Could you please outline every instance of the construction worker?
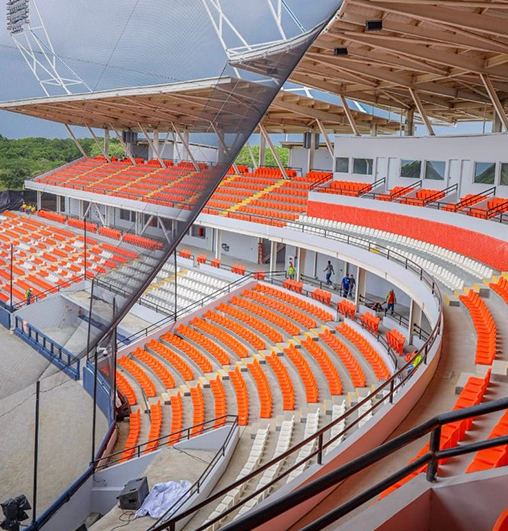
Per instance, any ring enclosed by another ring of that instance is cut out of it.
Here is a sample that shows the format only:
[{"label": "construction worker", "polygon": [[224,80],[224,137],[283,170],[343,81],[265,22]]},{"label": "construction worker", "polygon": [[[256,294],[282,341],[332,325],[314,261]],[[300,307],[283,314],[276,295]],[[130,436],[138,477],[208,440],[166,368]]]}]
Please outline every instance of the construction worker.
[{"label": "construction worker", "polygon": [[292,260],[291,262],[290,260],[289,265],[287,272],[287,278],[294,280],[294,279],[296,275],[296,270],[294,266]]},{"label": "construction worker", "polygon": [[30,288],[25,291],[26,303],[28,305],[30,305],[31,304],[32,292]]}]

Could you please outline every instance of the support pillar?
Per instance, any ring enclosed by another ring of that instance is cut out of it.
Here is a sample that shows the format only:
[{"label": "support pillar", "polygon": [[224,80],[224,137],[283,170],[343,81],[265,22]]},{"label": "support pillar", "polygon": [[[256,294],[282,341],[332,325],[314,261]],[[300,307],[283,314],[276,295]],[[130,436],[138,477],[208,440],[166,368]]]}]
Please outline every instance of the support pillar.
[{"label": "support pillar", "polygon": [[367,271],[359,266],[357,269],[356,288],[355,299],[355,303],[357,307],[360,302],[360,297],[366,297],[366,291]]},{"label": "support pillar", "polygon": [[266,152],[266,139],[264,135],[260,132],[260,136],[259,157],[259,162],[258,166],[265,166]]},{"label": "support pillar", "polygon": [[[38,211],[42,209],[42,191],[38,190],[37,193],[37,199],[36,197],[37,205],[37,209]],[[59,211],[59,196],[57,196],[57,211]]]},{"label": "support pillar", "polygon": [[217,259],[221,259],[222,247],[222,231],[219,229],[214,229],[214,248],[215,258]]},{"label": "support pillar", "polygon": [[275,241],[271,241],[270,244],[270,272],[272,272],[276,271],[277,265],[277,242]]},{"label": "support pillar", "polygon": [[140,235],[142,228],[142,213],[139,212],[135,212],[135,233],[136,235]]},{"label": "support pillar", "polygon": [[492,133],[501,133],[502,131],[502,123],[500,118],[498,114],[496,113],[495,112],[494,117],[492,124]]},{"label": "support pillar", "polygon": [[370,136],[372,137],[376,137],[378,134],[378,124],[376,124],[372,123],[370,129]]},{"label": "support pillar", "polygon": [[405,131],[405,136],[414,136],[415,129],[414,120],[414,109],[412,106],[411,108],[407,110],[406,116]]},{"label": "support pillar", "polygon": [[411,300],[410,307],[409,321],[408,340],[409,344],[413,344],[413,337],[416,335],[414,331],[414,325],[421,326],[422,322],[422,311],[419,305],[416,304],[414,300]]},{"label": "support pillar", "polygon": [[79,199],[78,200],[78,215],[79,219],[83,219],[84,215],[84,204],[83,200]]},{"label": "support pillar", "polygon": [[303,248],[297,248],[297,257],[295,266],[296,270],[296,280],[300,281],[300,278],[304,271],[304,269],[306,254],[307,250]]},{"label": "support pillar", "polygon": [[108,128],[105,128],[104,131],[104,152],[109,155],[110,139],[110,133]]},{"label": "support pillar", "polygon": [[316,149],[316,136],[312,130],[310,130],[311,136],[311,140],[310,147],[308,151],[307,166],[307,172],[308,172],[313,168],[314,164],[315,155]]}]

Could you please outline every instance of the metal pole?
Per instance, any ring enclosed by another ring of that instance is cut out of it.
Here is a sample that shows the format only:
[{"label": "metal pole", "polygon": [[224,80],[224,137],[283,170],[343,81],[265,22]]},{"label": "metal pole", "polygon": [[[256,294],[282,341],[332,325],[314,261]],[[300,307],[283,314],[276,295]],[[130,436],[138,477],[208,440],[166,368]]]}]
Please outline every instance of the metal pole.
[{"label": "metal pole", "polygon": [[[115,419],[116,417],[116,407],[117,385],[116,378],[117,356],[117,327],[115,327],[113,331],[113,336],[112,351],[113,361],[112,365],[113,375],[113,387],[112,385],[113,393],[113,409],[112,409]],[[116,316],[116,296],[113,299],[113,315]]]},{"label": "metal pole", "polygon": [[175,282],[174,280],[175,288],[174,311],[174,320],[176,323],[177,317],[177,257],[176,250],[175,248],[174,254],[174,258],[175,276],[174,275]]},{"label": "metal pole", "polygon": [[13,304],[13,244],[11,244],[10,247],[10,306],[12,310]]},{"label": "metal pole", "polygon": [[94,356],[94,376],[93,399],[93,407],[92,430],[92,449],[91,462],[94,462],[95,458],[95,447],[96,425],[96,420],[97,390],[98,366],[98,346],[96,346]]},{"label": "metal pole", "polygon": [[84,217],[84,279],[86,282],[87,265],[86,267],[87,255],[87,239],[86,214]]},{"label": "metal pole", "polygon": [[37,501],[38,472],[38,457],[39,435],[39,425],[40,403],[40,379],[36,383],[36,392],[35,415],[35,424],[34,447],[34,460],[33,483],[32,508],[32,523],[35,523],[36,519]]}]

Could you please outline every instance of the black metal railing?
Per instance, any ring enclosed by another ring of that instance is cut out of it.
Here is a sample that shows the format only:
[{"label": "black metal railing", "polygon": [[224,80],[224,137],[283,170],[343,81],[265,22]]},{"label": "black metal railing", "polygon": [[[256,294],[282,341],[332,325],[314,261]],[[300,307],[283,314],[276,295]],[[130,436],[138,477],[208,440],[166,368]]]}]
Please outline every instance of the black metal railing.
[{"label": "black metal railing", "polygon": [[318,180],[310,184],[309,189],[309,191],[313,191],[319,188],[330,181],[330,180],[333,179],[333,174],[334,173],[330,172],[328,173]]},{"label": "black metal railing", "polygon": [[163,445],[172,445],[194,437],[214,430],[218,427],[230,426],[232,429],[238,426],[238,416],[227,414],[222,416],[202,422],[157,438],[129,447],[127,447],[117,452],[113,452],[106,455],[102,455],[91,463],[96,470],[107,468],[121,462],[123,454],[129,454],[129,458],[137,458],[144,454],[146,449],[156,443],[157,448]]},{"label": "black metal railing", "polygon": [[434,203],[435,207],[438,209],[442,209],[454,212],[458,212],[464,210],[477,204],[491,196],[495,196],[496,192],[496,187],[494,186],[483,191],[463,199],[455,204],[438,201]]},{"label": "black metal railing", "polygon": [[422,187],[422,181],[420,180],[418,181],[398,190],[391,198],[391,192],[384,192],[380,193],[369,191],[364,193],[362,196],[363,197],[375,199],[381,195],[390,195],[390,200],[395,201],[412,192]]},{"label": "black metal railing", "polygon": [[458,191],[458,184],[453,184],[442,190],[438,190],[433,194],[422,200],[422,206],[428,206],[432,204],[449,195]]},{"label": "black metal railing", "polygon": [[506,444],[508,443],[508,435],[445,449],[441,449],[440,442],[442,428],[448,424],[508,409],[508,397],[494,401],[438,415],[388,442],[286,495],[278,498],[271,503],[222,527],[226,531],[249,531],[270,521],[276,517],[292,510],[299,505],[337,485],[343,481],[422,438],[430,434],[430,445],[428,452],[375,485],[332,510],[301,529],[301,531],[319,531],[336,522],[342,517],[379,495],[388,488],[403,480],[423,467],[427,466],[426,477],[427,481],[434,482],[437,474],[439,461]]}]

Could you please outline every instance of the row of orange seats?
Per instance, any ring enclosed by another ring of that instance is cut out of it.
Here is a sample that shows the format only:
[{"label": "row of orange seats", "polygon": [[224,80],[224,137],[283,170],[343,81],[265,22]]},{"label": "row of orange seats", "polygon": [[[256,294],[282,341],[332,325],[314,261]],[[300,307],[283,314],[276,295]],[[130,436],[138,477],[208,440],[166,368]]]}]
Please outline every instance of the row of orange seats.
[{"label": "row of orange seats", "polygon": [[285,203],[289,203],[299,205],[301,206],[302,210],[306,209],[308,198],[307,196],[297,195],[280,194],[280,188],[279,190],[263,195],[263,200],[267,200]]},{"label": "row of orange seats", "polygon": [[161,435],[163,416],[162,411],[162,407],[159,400],[156,404],[150,404],[150,413],[151,423],[149,432],[148,437],[148,444],[146,445],[143,453],[145,454],[156,450],[159,444],[159,439]]},{"label": "row of orange seats", "polygon": [[390,377],[390,372],[380,355],[367,339],[344,322],[336,329],[345,337],[354,344],[372,368],[376,376],[380,380],[388,380]]},{"label": "row of orange seats", "polygon": [[277,299],[288,303],[293,306],[297,307],[314,316],[324,322],[333,320],[333,315],[325,310],[315,305],[310,303],[303,299],[269,285],[262,284],[258,284],[252,289],[265,293]]},{"label": "row of orange seats", "polygon": [[501,276],[498,281],[497,283],[493,282],[489,283],[489,287],[495,291],[496,293],[502,297],[506,304],[508,304],[508,281],[505,277]]},{"label": "row of orange seats", "polygon": [[240,212],[251,214],[258,216],[264,216],[268,218],[274,217],[290,221],[294,221],[298,218],[298,214],[292,214],[272,209],[268,209],[246,206],[241,206],[239,209]]},{"label": "row of orange seats", "polygon": [[342,395],[342,384],[339,373],[337,369],[324,350],[308,335],[305,340],[302,341],[302,344],[318,363],[328,383],[329,391],[331,395]]},{"label": "row of orange seats", "polygon": [[153,356],[139,347],[131,354],[141,361],[151,369],[156,375],[162,383],[165,389],[173,389],[175,386],[174,378],[167,368],[158,360]]},{"label": "row of orange seats", "polygon": [[331,304],[331,293],[321,289],[317,288],[311,293],[311,298],[312,298],[330,306]]},{"label": "row of orange seats", "polygon": [[429,200],[436,201],[445,197],[445,192],[431,189],[421,189],[416,192],[415,197],[402,198],[400,201],[401,204],[406,204],[416,206],[424,206],[428,204]]},{"label": "row of orange seats", "polygon": [[[214,398],[214,415],[215,417],[214,428],[218,428],[224,425],[226,421],[225,417],[227,413],[227,400],[225,390],[221,379],[218,375],[217,377],[209,381]],[[222,419],[219,417],[224,417]]]},{"label": "row of orange seats", "polygon": [[240,307],[251,313],[259,316],[268,322],[272,323],[283,330],[291,336],[299,335],[301,331],[299,327],[287,319],[264,307],[254,303],[243,297],[243,292],[241,297],[233,297],[230,301],[230,303]]},{"label": "row of orange seats", "polygon": [[345,344],[342,342],[333,334],[328,330],[326,330],[320,337],[337,355],[348,372],[354,387],[357,388],[361,388],[366,386],[366,380],[364,372],[359,362],[352,354]]},{"label": "row of orange seats", "polygon": [[216,323],[225,329],[230,331],[242,338],[252,346],[256,350],[266,350],[266,344],[259,336],[237,322],[230,318],[209,310],[202,316]]},{"label": "row of orange seats", "polygon": [[169,362],[180,374],[185,382],[194,380],[194,373],[189,364],[178,355],[165,345],[154,339],[149,342],[145,346]]},{"label": "row of orange seats", "polygon": [[461,295],[459,298],[467,308],[471,316],[477,335],[477,341],[475,357],[475,363],[480,364],[491,365],[495,359],[497,343],[497,331],[495,322],[486,304],[474,290],[470,289],[467,295]]},{"label": "row of orange seats", "polygon": [[508,211],[508,198],[495,197],[487,202],[486,208],[471,208],[467,213],[468,215],[479,218],[486,219],[490,219],[504,212]]},{"label": "row of orange seats", "polygon": [[195,362],[203,373],[207,373],[212,372],[212,364],[200,351],[189,343],[178,336],[170,332],[168,332],[160,337],[161,339],[183,352]]},{"label": "row of orange seats", "polygon": [[43,210],[39,210],[38,212],[38,216],[57,222],[61,223],[65,223],[66,219],[65,215],[58,214],[54,212]]},{"label": "row of orange seats", "polygon": [[258,291],[247,290],[242,293],[242,296],[252,299],[261,304],[286,315],[303,326],[308,329],[316,328],[316,321],[307,315],[293,307],[264,295]]},{"label": "row of orange seats", "polygon": [[148,398],[156,396],[155,386],[153,382],[142,368],[137,365],[136,363],[126,356],[124,355],[118,360],[118,364],[128,371],[137,382],[143,390]]},{"label": "row of orange seats", "polygon": [[406,338],[401,332],[394,328],[386,333],[386,338],[389,345],[399,356],[402,356],[404,351],[404,346]]},{"label": "row of orange seats", "polygon": [[346,300],[348,299],[344,299],[340,301],[339,302],[337,306],[338,308],[338,312],[345,316],[346,317],[353,319],[355,318],[356,310],[356,305],[351,301]]},{"label": "row of orange seats", "polygon": [[117,370],[116,373],[116,382],[117,386],[120,391],[126,398],[129,406],[133,406],[137,404],[137,398],[134,390],[129,382],[121,372]]},{"label": "row of orange seats", "polygon": [[277,378],[279,390],[281,390],[283,402],[283,410],[294,410],[295,406],[295,395],[293,383],[285,366],[276,354],[272,353],[265,358]]},{"label": "row of orange seats", "polygon": [[217,308],[218,311],[225,313],[233,317],[242,323],[244,323],[253,328],[268,338],[272,343],[279,343],[283,341],[283,337],[281,333],[257,318],[246,312],[228,304],[221,303]]},{"label": "row of orange seats", "polygon": [[183,249],[179,251],[179,256],[186,259],[191,259],[192,255],[191,251],[187,249]]},{"label": "row of orange seats", "polygon": [[121,232],[118,230],[106,227],[102,227],[98,229],[98,233],[103,236],[118,240],[121,238]]},{"label": "row of orange seats", "polygon": [[248,357],[248,352],[246,347],[241,342],[237,340],[229,333],[223,330],[217,326],[202,319],[196,317],[189,323],[194,327],[201,330],[230,348],[238,357],[243,358]]},{"label": "row of orange seats", "polygon": [[129,234],[124,234],[123,239],[126,243],[128,243],[151,250],[162,250],[164,245],[160,242],[144,237],[128,233]]},{"label": "row of orange seats", "polygon": [[197,256],[197,263],[200,264],[206,264],[207,262],[207,256],[206,254],[202,254]]},{"label": "row of orange seats", "polygon": [[242,275],[245,275],[246,269],[245,265],[240,264],[236,264],[232,266],[231,271],[231,272]]},{"label": "row of orange seats", "polygon": [[361,320],[365,328],[375,334],[377,334],[379,331],[380,318],[376,315],[370,312],[366,312],[361,315]]},{"label": "row of orange seats", "polygon": [[[271,177],[275,177],[282,178],[282,171],[278,168],[258,167],[254,173],[254,175],[259,176]],[[285,169],[287,177],[296,177],[296,170],[287,168]]]},{"label": "row of orange seats", "polygon": [[[490,381],[490,368],[484,378],[475,377],[473,376],[469,378],[458,398],[453,409],[454,411],[468,407],[480,404],[482,400]],[[472,427],[472,418],[444,425],[441,430],[440,449],[445,449],[457,446],[458,442],[464,438],[466,431]],[[380,500],[396,490],[419,474],[426,471],[427,467],[426,464],[384,491],[378,498]],[[429,452],[430,445],[428,442],[410,462],[410,463]]]},{"label": "row of orange seats", "polygon": [[306,206],[297,205],[274,201],[270,201],[262,199],[254,199],[249,204],[256,207],[268,208],[272,210],[280,210],[299,213],[303,212],[306,208]]},{"label": "row of orange seats", "polygon": [[476,194],[468,194],[461,198],[459,202],[454,204],[450,203],[443,206],[443,210],[450,211],[459,211],[464,209],[484,200],[485,200],[485,196],[479,196]]},{"label": "row of orange seats", "polygon": [[236,398],[238,422],[239,426],[245,426],[248,424],[249,412],[249,400],[247,388],[244,380],[239,368],[237,366],[234,371],[229,371],[228,374],[235,390]]},{"label": "row of orange seats", "polygon": [[257,359],[256,358],[253,362],[247,365],[255,383],[258,391],[260,407],[259,418],[271,418],[272,414],[272,393],[266,376]]},{"label": "row of orange seats", "polygon": [[182,435],[181,431],[183,428],[183,403],[182,398],[180,392],[170,397],[171,409],[171,426],[170,431],[171,435],[168,439],[167,445],[173,445],[180,441]]},{"label": "row of orange seats", "polygon": [[[475,455],[473,460],[466,470],[466,473],[470,473],[478,471],[486,470],[508,465],[508,445],[502,445],[487,449],[478,451]],[[508,410],[501,417],[489,434],[488,439],[492,439],[508,435]]]},{"label": "row of orange seats", "polygon": [[[311,170],[307,173],[305,177],[295,177],[294,180],[298,182],[306,182],[313,183],[319,181],[323,179],[326,183],[326,180],[330,180],[333,178],[333,173],[324,171]],[[325,178],[329,178],[327,179],[325,180]]]},{"label": "row of orange seats", "polygon": [[141,427],[141,419],[140,412],[139,408],[136,412],[131,414],[129,418],[129,433],[122,453],[119,462],[122,462],[128,460],[134,456],[139,439]]},{"label": "row of orange seats", "polygon": [[291,279],[285,279],[283,283],[283,287],[291,291],[293,291],[301,294],[303,290],[303,282]]},{"label": "row of orange seats", "polygon": [[323,190],[330,192],[329,191],[343,195],[358,197],[361,193],[365,193],[372,190],[372,185],[369,183],[365,183],[350,181],[335,180],[330,184],[329,188]]},{"label": "row of orange seats", "polygon": [[195,436],[200,434],[203,432],[205,419],[205,406],[204,399],[200,383],[194,387],[190,388],[191,397],[193,405],[193,427],[191,431],[191,436]]},{"label": "row of orange seats", "polygon": [[297,370],[306,392],[306,403],[317,403],[319,400],[319,393],[315,377],[307,361],[295,346],[291,343],[289,347],[283,350],[284,352]]},{"label": "row of orange seats", "polygon": [[[243,174],[249,171],[249,170],[248,166],[244,165],[236,165],[236,167],[239,173],[242,174]],[[235,175],[238,173],[232,165],[228,170],[227,173],[227,175]]]},{"label": "row of orange seats", "polygon": [[213,258],[215,259],[211,260],[210,265],[213,267],[220,268],[221,264],[221,260],[218,258]]},{"label": "row of orange seats", "polygon": [[407,192],[407,187],[401,186],[397,186],[393,188],[386,194],[380,194],[375,198],[378,200],[390,202],[395,200],[403,195]]},{"label": "row of orange seats", "polygon": [[199,344],[202,348],[217,359],[221,365],[230,365],[230,357],[223,348],[222,348],[213,341],[198,331],[183,324],[176,329],[177,333],[184,336],[195,343]]}]

